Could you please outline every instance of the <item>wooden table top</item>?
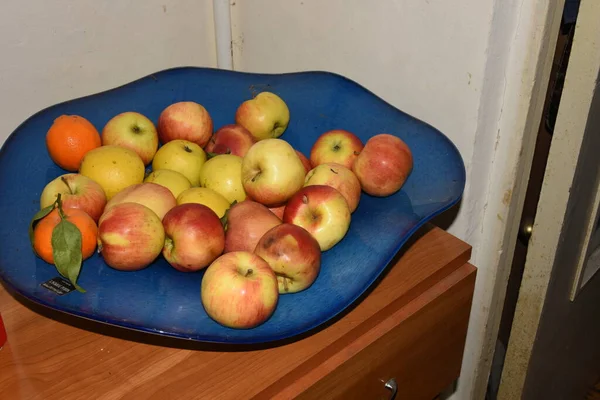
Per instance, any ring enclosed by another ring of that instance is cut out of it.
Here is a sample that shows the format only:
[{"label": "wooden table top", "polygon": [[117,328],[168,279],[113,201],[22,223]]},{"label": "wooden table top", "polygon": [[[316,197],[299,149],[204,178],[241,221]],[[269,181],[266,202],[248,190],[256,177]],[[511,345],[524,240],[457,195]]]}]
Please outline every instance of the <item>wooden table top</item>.
[{"label": "wooden table top", "polygon": [[335,368],[335,362],[324,363],[332,353],[359,340],[369,340],[365,333],[382,314],[391,301],[411,304],[433,282],[449,274],[449,266],[455,269],[469,261],[470,246],[438,228],[428,226],[413,236],[374,288],[347,311],[323,327],[299,338],[272,344],[256,346],[247,345],[241,346],[207,344],[153,335],[103,324],[75,317],[40,306],[0,287],[0,312],[6,326],[8,341],[0,353],[0,399],[56,399],[171,399],[244,399],[282,391],[299,390],[306,382],[297,378],[308,371],[314,374],[325,373],[321,368]]}]

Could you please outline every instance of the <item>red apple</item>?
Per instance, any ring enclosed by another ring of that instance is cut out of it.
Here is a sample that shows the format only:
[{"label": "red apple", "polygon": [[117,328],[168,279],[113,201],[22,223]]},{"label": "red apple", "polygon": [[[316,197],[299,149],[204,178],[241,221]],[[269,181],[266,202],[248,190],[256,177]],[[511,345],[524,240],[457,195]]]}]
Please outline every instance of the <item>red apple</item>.
[{"label": "red apple", "polygon": [[197,271],[205,268],[223,253],[225,237],[222,223],[214,211],[205,205],[194,203],[189,203],[176,206],[167,213],[163,219],[163,224],[165,231],[165,240],[162,252],[163,256],[172,267],[182,272]]},{"label": "red apple", "polygon": [[316,239],[322,252],[330,249],[343,239],[349,228],[351,220],[351,215],[349,207],[343,195],[336,189],[330,186],[322,185],[311,185],[303,188],[294,195],[288,202],[285,209],[283,220],[284,223],[291,223],[302,227],[308,231]]},{"label": "red apple", "polygon": [[388,196],[400,190],[413,168],[413,159],[411,151],[405,142],[401,139],[390,134],[383,133],[371,137],[366,143],[364,148],[351,168],[359,179],[363,191],[371,195],[381,197]]},{"label": "red apple", "polygon": [[315,142],[312,147],[310,155],[310,160],[313,167],[325,163],[334,162],[342,165],[350,169],[356,158],[364,147],[362,141],[354,134],[345,130],[337,129],[323,133]]},{"label": "red apple", "polygon": [[269,230],[259,241],[254,252],[266,261],[277,275],[279,294],[298,292],[310,287],[317,277],[320,270],[321,260],[321,250],[318,242],[310,233],[300,226],[289,224],[281,224]]},{"label": "red apple", "polygon": [[246,154],[248,150],[255,142],[255,140],[249,131],[240,125],[234,124],[229,124],[218,129],[211,137],[204,149],[209,153],[224,154],[233,154],[242,157]]},{"label": "red apple", "polygon": [[273,213],[281,220],[283,219],[283,215],[285,208],[285,204],[282,205],[277,207],[272,207],[268,209]]},{"label": "red apple", "polygon": [[164,109],[161,113],[158,120],[158,133],[160,141],[164,144],[172,140],[180,139],[192,142],[203,148],[207,144],[211,137],[213,132],[213,122],[209,113],[202,105],[195,102],[187,101],[172,104]]},{"label": "red apple", "polygon": [[347,202],[351,213],[355,211],[359,204],[361,193],[361,186],[359,181],[355,174],[349,169],[337,163],[325,163],[317,166],[308,173],[305,180],[305,186],[316,185],[325,185],[330,186],[336,189],[343,195]]},{"label": "red apple", "polygon": [[97,223],[104,210],[107,200],[105,193],[101,186],[93,180],[83,175],[76,173],[68,173],[60,176],[49,182],[44,188],[40,197],[40,210],[54,204],[59,193],[61,194],[61,199],[63,208],[75,208],[80,209],[88,214]]},{"label": "red apple", "polygon": [[153,122],[145,116],[139,113],[130,111],[121,113],[115,116],[107,122],[102,131],[102,145],[117,145],[128,148],[138,154],[144,163],[144,165],[150,164],[158,148],[158,136],[156,128]]},{"label": "red apple", "polygon": [[310,161],[304,154],[297,150],[295,150],[303,165],[305,169],[306,173],[308,173],[312,168],[311,162]]},{"label": "red apple", "polygon": [[280,219],[265,206],[257,202],[246,200],[235,204],[228,210],[225,237],[225,252],[242,251],[253,252],[260,238],[271,228],[282,223]]},{"label": "red apple", "polygon": [[117,193],[114,197],[110,199],[106,205],[104,213],[115,205],[130,202],[138,203],[146,206],[156,213],[158,217],[162,220],[165,214],[170,210],[177,205],[176,199],[169,189],[162,185],[150,182],[142,183],[131,185]]},{"label": "red apple", "polygon": [[141,204],[129,202],[116,205],[102,215],[98,224],[98,249],[107,265],[117,270],[132,271],[143,269],[152,263],[161,253],[165,238],[165,232],[161,221],[151,209]]},{"label": "red apple", "polygon": [[201,301],[206,312],[211,318],[221,325],[236,329],[247,329],[255,327],[267,321],[275,310],[279,297],[277,280],[275,274],[267,262],[255,254],[248,252],[231,252],[220,256],[206,269],[201,284]]}]

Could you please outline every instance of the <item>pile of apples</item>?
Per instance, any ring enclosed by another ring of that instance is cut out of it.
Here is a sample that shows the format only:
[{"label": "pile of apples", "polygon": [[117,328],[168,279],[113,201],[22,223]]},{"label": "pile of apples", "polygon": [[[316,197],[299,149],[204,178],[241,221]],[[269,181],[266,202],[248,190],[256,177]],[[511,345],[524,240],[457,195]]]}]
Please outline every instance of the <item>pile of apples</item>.
[{"label": "pile of apples", "polygon": [[310,287],[319,275],[322,255],[343,240],[351,225],[351,216],[358,206],[363,192],[373,196],[388,196],[400,190],[413,167],[412,152],[400,138],[386,133],[375,134],[364,143],[354,133],[341,129],[324,132],[315,140],[308,158],[292,146],[284,136],[290,120],[290,110],[282,98],[272,92],[262,92],[240,104],[231,123],[213,131],[213,122],[209,113],[202,105],[191,101],[174,103],[161,112],[156,126],[146,117],[136,112],[125,112],[114,117],[102,131],[103,143],[127,147],[137,153],[146,165],[152,165],[152,171],[139,183],[126,187],[107,200],[98,183],[79,174],[68,174],[48,184],[42,193],[42,202],[52,202],[60,192],[67,206],[86,209],[98,222],[98,250],[107,265],[118,270],[133,271],[148,267],[161,255],[173,268],[186,274],[205,270],[201,285],[201,301],[208,315],[217,322],[231,328],[248,329],[264,323],[274,312],[280,295],[297,293]]}]

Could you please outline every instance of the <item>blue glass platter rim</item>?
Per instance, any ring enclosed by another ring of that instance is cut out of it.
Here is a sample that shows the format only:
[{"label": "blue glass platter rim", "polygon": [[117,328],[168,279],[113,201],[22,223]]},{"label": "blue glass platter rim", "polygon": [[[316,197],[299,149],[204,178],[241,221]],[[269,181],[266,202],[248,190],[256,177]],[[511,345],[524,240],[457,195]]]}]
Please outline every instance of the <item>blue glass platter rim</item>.
[{"label": "blue glass platter rim", "polygon": [[[38,304],[69,314],[107,324],[159,335],[210,343],[238,344],[268,343],[301,336],[303,334],[319,328],[349,308],[375,283],[398,252],[416,231],[433,218],[459,203],[465,186],[465,168],[458,150],[445,135],[431,126],[395,108],[359,84],[343,76],[325,71],[290,72],[280,74],[249,73],[204,67],[177,67],[150,74],[121,86],[47,107],[28,118],[8,138],[0,150],[0,187],[4,193],[15,187],[3,187],[13,173],[1,170],[9,160],[34,168],[29,156],[26,161],[9,152],[21,136],[35,134],[27,130],[35,126],[36,119],[45,119],[45,124],[39,125],[36,135],[43,138],[39,126],[47,126],[47,123],[59,114],[69,112],[79,105],[85,109],[88,104],[103,104],[88,115],[97,113],[95,124],[100,132],[103,123],[120,111],[126,111],[122,104],[117,104],[129,95],[128,108],[144,112],[148,103],[157,99],[149,95],[153,93],[153,86],[165,81],[171,84],[162,88],[160,102],[144,113],[156,123],[158,110],[177,100],[196,100],[206,105],[215,121],[215,128],[233,122],[232,112],[242,100],[261,90],[270,90],[282,96],[290,104],[291,119],[288,131],[281,137],[307,155],[316,135],[330,128],[347,129],[356,133],[365,141],[369,137],[401,122],[407,133],[398,128],[386,133],[398,134],[411,146],[415,158],[415,169],[401,191],[387,199],[377,199],[363,193],[359,207],[354,214],[349,234],[337,247],[324,254],[322,273],[313,286],[304,293],[283,296],[273,317],[260,326],[250,330],[234,330],[220,326],[201,315],[211,334],[202,331],[202,327],[179,329],[177,323],[184,324],[190,321],[153,314],[153,310],[145,310],[145,324],[133,308],[121,314],[132,318],[114,319],[106,310],[122,311],[123,305],[117,302],[101,313],[91,311],[95,307],[102,308],[101,300],[89,297],[100,304],[77,305],[73,296],[96,296],[90,290],[102,289],[110,291],[112,286],[91,286],[91,281],[84,281],[87,264],[103,263],[98,255],[83,264],[80,284],[88,290],[88,294],[74,292],[63,296],[53,296],[41,289],[39,285],[50,277],[59,276],[50,269],[54,268],[35,258],[35,268],[27,264],[35,279],[20,275],[13,265],[17,260],[32,260],[31,254],[22,253],[29,248],[29,243],[22,244],[28,221],[24,217],[36,211],[30,204],[25,213],[24,208],[18,208],[22,218],[11,222],[20,227],[0,228],[0,279],[11,289]],[[286,312],[297,306],[288,299],[296,295],[298,299],[310,299],[314,308],[330,300],[329,288],[319,286],[320,279],[329,279],[328,264],[339,267],[340,263],[330,257],[342,248],[349,251],[365,250],[345,259],[368,260],[369,275],[360,279],[351,292],[335,292],[334,295],[344,299],[309,320],[295,319],[296,326],[286,326],[284,320],[275,318],[280,307],[287,307]],[[45,176],[34,188],[18,188],[21,197],[14,202],[24,204],[37,199],[43,187],[39,186],[50,178],[66,172],[53,165],[38,145],[38,154],[47,167]],[[160,288],[160,276],[179,282],[176,274],[183,274],[166,267],[163,259],[147,268],[154,272],[149,282]],[[373,237],[359,237],[365,229],[357,225],[357,220],[379,224],[379,237],[388,241],[379,248]],[[100,266],[98,271],[125,279],[139,273],[141,277],[147,272],[116,273]],[[328,120],[325,112],[308,116],[312,108],[345,118],[343,122],[321,122]],[[436,184],[428,191],[414,180],[424,175]],[[438,165],[424,166],[421,161],[435,154],[443,159]],[[10,254],[6,240],[18,240],[19,257]],[[13,205],[9,199],[0,200],[0,212],[6,213]],[[199,98],[188,86],[194,86],[198,91],[206,90],[214,96]],[[385,219],[400,222],[400,226],[385,232]],[[137,299],[153,302],[144,291],[148,288],[137,287],[141,297]],[[356,116],[356,110],[365,109],[372,111],[371,115]],[[231,86],[231,91],[217,97],[219,88]],[[451,176],[453,183],[449,184],[436,175]],[[366,253],[381,250],[385,252],[376,258]],[[362,128],[373,123],[373,130],[366,134]],[[381,203],[391,207],[391,214],[382,209]],[[379,121],[391,121],[388,125],[377,125]],[[311,131],[310,139],[299,135]],[[104,97],[111,99],[111,104],[101,102]],[[199,300],[199,291],[189,297]],[[228,103],[218,103],[218,101],[228,97]],[[415,204],[425,199],[431,203]],[[373,113],[380,119],[369,119]],[[4,265],[8,258],[12,267]],[[321,295],[311,299],[310,293]],[[113,297],[120,296],[115,288]],[[298,110],[310,110],[302,115]],[[158,298],[168,302],[168,296]],[[158,318],[160,322],[147,323]]]}]

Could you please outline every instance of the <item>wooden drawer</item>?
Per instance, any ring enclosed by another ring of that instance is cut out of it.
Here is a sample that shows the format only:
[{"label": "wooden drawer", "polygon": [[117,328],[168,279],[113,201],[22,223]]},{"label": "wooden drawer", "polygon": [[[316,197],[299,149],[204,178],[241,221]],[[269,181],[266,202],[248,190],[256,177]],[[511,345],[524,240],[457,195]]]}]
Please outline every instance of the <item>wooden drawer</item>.
[{"label": "wooden drawer", "polygon": [[399,388],[397,399],[431,399],[458,376],[474,284],[475,268],[469,264],[470,246],[440,229],[430,226],[417,234],[392,263],[382,278],[352,307],[326,325],[293,340],[256,346],[237,346],[197,343],[141,333],[77,318],[41,307],[0,288],[0,308],[8,333],[8,342],[0,352],[0,398],[62,400],[66,398],[133,399],[295,399],[366,399],[389,398],[390,394],[384,387],[384,382],[394,376]]},{"label": "wooden drawer", "polygon": [[449,385],[459,375],[468,322],[475,276],[473,267],[467,264],[404,307],[384,311],[388,316],[371,331],[364,334],[346,351],[336,355],[338,367],[302,393],[297,399],[391,399],[391,391],[385,388],[385,383],[394,377],[398,388],[396,398],[416,400],[421,399],[431,400]]}]

